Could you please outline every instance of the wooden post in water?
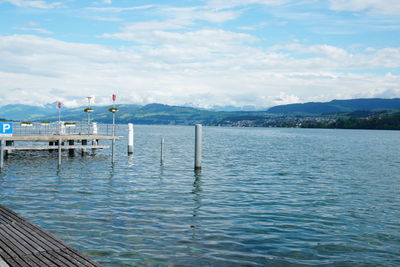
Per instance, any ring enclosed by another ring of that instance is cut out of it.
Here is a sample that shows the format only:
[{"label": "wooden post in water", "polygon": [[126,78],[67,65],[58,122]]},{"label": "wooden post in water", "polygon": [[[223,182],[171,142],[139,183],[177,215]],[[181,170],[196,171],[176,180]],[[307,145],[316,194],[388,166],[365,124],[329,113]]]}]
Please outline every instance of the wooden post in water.
[{"label": "wooden post in water", "polygon": [[160,151],[160,162],[162,166],[163,163],[163,159],[164,145],[164,138],[161,138],[161,142],[160,146],[161,144]]},{"label": "wooden post in water", "polygon": [[128,155],[133,154],[134,150],[134,130],[133,125],[132,123],[128,123]]},{"label": "wooden post in water", "polygon": [[62,142],[61,138],[60,138],[57,143],[58,143],[58,167],[61,167],[61,154],[62,156],[61,151],[61,146]]},{"label": "wooden post in water", "polygon": [[0,169],[3,169],[4,167],[4,140],[0,140]]},{"label": "wooden post in water", "polygon": [[[83,140],[81,141],[82,147],[87,146],[88,142],[88,140]],[[87,152],[85,148],[82,148],[81,153],[81,154],[83,157],[86,153],[87,155]]]},{"label": "wooden post in water", "polygon": [[[6,148],[8,146],[12,146],[14,145],[14,141],[10,140],[6,140],[5,143]],[[8,157],[12,152],[12,150],[8,149],[4,152],[6,153],[6,157]]]},{"label": "wooden post in water", "polygon": [[200,124],[196,124],[195,127],[195,161],[194,168],[195,170],[199,170],[203,167],[201,166],[202,154],[202,125]]},{"label": "wooden post in water", "polygon": [[[73,148],[68,150],[69,152],[69,156],[72,156],[70,157],[74,156],[74,149]],[[69,145],[72,145],[70,146],[74,145],[74,140],[69,140]]]},{"label": "wooden post in water", "polygon": [[[49,142],[49,146],[51,146],[55,145],[55,142]],[[53,149],[49,149],[49,152],[53,152],[55,150]]]}]

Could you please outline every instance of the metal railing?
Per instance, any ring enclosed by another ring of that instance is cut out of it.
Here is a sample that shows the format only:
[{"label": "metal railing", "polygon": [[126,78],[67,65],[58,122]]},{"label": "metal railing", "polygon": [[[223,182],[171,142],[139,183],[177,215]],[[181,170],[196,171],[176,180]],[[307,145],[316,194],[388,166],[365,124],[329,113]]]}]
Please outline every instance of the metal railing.
[{"label": "metal railing", "polygon": [[[13,122],[13,135],[54,135],[59,133],[67,135],[72,134],[94,134],[96,133],[102,135],[112,135],[112,124],[106,124],[92,123],[89,125],[83,122],[77,122],[69,123],[61,122],[61,125],[57,122],[46,123],[32,122],[34,123]],[[119,129],[119,125],[115,125],[116,129],[116,135],[118,135]]]}]

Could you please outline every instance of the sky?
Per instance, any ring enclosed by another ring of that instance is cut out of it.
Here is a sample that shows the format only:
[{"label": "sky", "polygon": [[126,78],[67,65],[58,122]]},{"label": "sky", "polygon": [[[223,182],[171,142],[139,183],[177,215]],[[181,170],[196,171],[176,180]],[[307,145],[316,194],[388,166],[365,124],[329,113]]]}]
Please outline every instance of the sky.
[{"label": "sky", "polygon": [[117,94],[117,103],[187,105],[206,108],[214,106],[250,106],[261,108],[283,104],[340,99],[382,97],[387,98],[400,97],[400,0],[182,0],[178,1],[114,0],[67,0],[61,1],[39,0],[0,0],[0,105],[15,104],[42,105],[59,101],[70,107],[81,106],[87,103],[87,96],[93,96],[95,105],[111,104],[111,94]]}]

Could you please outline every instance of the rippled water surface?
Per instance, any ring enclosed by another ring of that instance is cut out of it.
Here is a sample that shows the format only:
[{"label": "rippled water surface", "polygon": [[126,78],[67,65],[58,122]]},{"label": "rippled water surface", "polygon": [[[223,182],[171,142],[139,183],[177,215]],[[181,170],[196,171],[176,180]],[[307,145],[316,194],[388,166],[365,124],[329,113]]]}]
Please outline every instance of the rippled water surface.
[{"label": "rippled water surface", "polygon": [[[6,162],[6,168],[0,175],[0,204],[8,207],[53,233],[106,266],[154,265],[279,266],[400,266],[400,131],[373,131],[204,127],[204,148],[203,169],[201,173],[193,172],[194,127],[162,126],[135,126],[135,156],[126,156],[126,137],[117,143],[116,164],[111,165],[110,150],[99,151],[96,155],[81,157],[79,153],[74,157],[63,156],[62,169],[57,169],[57,153],[39,152],[16,152]],[[160,164],[160,137],[165,138],[165,156],[163,165]],[[126,135],[127,127],[121,125],[121,133]]]}]

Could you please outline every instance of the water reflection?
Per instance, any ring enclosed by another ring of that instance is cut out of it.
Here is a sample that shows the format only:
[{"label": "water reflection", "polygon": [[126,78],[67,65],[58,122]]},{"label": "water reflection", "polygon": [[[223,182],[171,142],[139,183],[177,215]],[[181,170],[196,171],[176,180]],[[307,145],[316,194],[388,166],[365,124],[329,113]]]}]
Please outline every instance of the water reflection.
[{"label": "water reflection", "polygon": [[201,181],[202,175],[200,170],[195,170],[194,173],[194,179],[192,192],[193,196],[193,202],[192,219],[192,223],[190,227],[192,228],[192,239],[197,239],[196,236],[196,231],[200,226],[200,224],[199,215],[202,204],[202,194],[201,196],[202,190],[202,183]]},{"label": "water reflection", "polygon": [[[99,150],[95,156],[69,158],[65,150],[61,169],[57,169],[57,153],[39,152],[23,152],[13,154],[0,174],[0,193],[1,204],[9,207],[53,233],[106,266],[158,265],[245,266],[331,265],[350,265],[344,259],[348,259],[352,266],[391,265],[386,259],[400,259],[394,248],[399,246],[399,209],[398,186],[399,182],[398,171],[400,152],[399,132],[345,131],[324,131],[292,129],[243,129],[207,128],[207,140],[204,144],[204,170],[193,172],[193,130],[188,127],[137,126],[137,134],[135,156],[127,156],[124,140],[117,143],[116,163],[111,165],[110,150]],[[159,139],[161,132],[169,141],[170,146],[165,152],[164,163],[160,164],[160,146]]]}]

